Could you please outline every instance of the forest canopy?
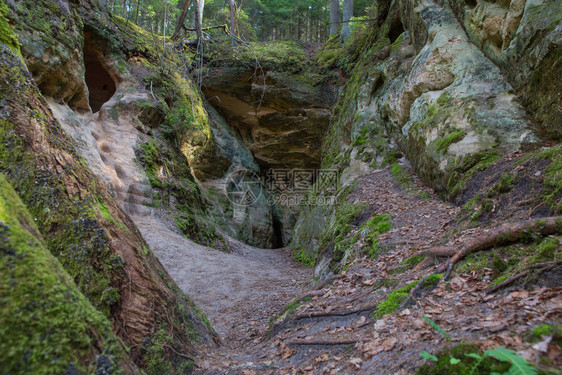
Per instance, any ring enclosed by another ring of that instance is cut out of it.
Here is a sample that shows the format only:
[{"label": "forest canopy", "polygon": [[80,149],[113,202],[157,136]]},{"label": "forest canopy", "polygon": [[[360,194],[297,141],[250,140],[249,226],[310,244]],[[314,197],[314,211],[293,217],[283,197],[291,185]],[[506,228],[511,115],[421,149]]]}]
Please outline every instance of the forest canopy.
[{"label": "forest canopy", "polygon": [[107,0],[106,6],[111,13],[121,16],[147,30],[159,34],[179,36],[183,28],[194,29],[197,23],[196,11],[198,7],[203,14],[201,28],[227,25],[232,33],[248,42],[290,40],[314,43],[323,43],[333,34],[342,33],[345,39],[353,29],[369,18],[369,13],[376,8],[376,0],[217,0]]}]

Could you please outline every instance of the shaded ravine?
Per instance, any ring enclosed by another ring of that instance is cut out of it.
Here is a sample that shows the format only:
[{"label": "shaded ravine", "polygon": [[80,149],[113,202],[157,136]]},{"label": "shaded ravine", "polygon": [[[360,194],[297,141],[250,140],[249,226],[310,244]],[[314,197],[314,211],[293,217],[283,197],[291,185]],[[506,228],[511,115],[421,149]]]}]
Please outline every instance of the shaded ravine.
[{"label": "shaded ravine", "polygon": [[[293,259],[287,249],[262,249],[253,247],[228,237],[229,253],[200,245],[184,237],[175,226],[171,217],[162,210],[149,207],[152,191],[145,173],[135,159],[135,148],[142,142],[141,134],[134,125],[134,113],[127,110],[128,104],[139,98],[137,94],[127,94],[113,98],[97,113],[76,113],[65,106],[50,102],[50,107],[65,129],[77,141],[79,151],[95,174],[114,191],[117,199],[133,220],[152,249],[179,287],[195,301],[209,319],[213,327],[220,335],[225,346],[236,346],[261,338],[267,330],[271,316],[278,314],[283,307],[310,286],[313,271],[302,266]],[[119,108],[119,115],[117,119],[109,115],[115,108]]]}]

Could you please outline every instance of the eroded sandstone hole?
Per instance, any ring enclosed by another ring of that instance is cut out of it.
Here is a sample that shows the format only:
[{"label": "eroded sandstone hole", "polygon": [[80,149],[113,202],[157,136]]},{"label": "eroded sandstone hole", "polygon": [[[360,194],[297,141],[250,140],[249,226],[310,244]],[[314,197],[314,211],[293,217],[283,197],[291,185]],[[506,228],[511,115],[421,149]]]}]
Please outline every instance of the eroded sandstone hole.
[{"label": "eroded sandstone hole", "polygon": [[89,91],[89,105],[94,113],[98,112],[103,104],[107,102],[116,92],[116,84],[112,77],[100,61],[101,53],[93,44],[87,36],[86,37],[84,43],[85,80]]}]

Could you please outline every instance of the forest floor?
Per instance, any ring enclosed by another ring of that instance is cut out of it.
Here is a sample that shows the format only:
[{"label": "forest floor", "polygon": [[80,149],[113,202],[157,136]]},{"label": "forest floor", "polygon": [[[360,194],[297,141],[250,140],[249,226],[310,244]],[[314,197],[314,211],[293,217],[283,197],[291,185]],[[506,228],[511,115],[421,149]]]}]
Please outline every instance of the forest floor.
[{"label": "forest floor", "polygon": [[[268,335],[263,334],[250,341],[224,342],[223,346],[201,355],[196,374],[409,374],[424,363],[419,354],[425,351],[434,354],[441,348],[465,342],[475,342],[480,350],[495,349],[502,345],[514,350],[534,364],[538,364],[539,355],[549,357],[557,367],[562,365],[561,350],[546,337],[539,337],[540,344],[526,339],[533,328],[545,323],[558,324],[562,321],[562,275],[559,268],[543,274],[542,281],[533,285],[512,286],[489,295],[486,290],[491,283],[492,269],[466,263],[448,282],[438,281],[420,289],[406,308],[393,314],[377,314],[380,302],[387,301],[390,292],[429,275],[438,267],[439,261],[433,257],[429,263],[409,264],[405,260],[443,242],[454,246],[486,229],[454,230],[459,208],[441,201],[413,177],[414,185],[405,190],[395,184],[390,169],[361,177],[347,201],[369,204],[371,215],[390,214],[394,227],[380,237],[379,247],[387,250],[377,259],[360,258],[330,282],[310,289],[292,304],[296,309],[272,325]],[[448,339],[430,324],[433,320],[447,334]],[[248,327],[257,316],[250,314],[243,327]]]}]

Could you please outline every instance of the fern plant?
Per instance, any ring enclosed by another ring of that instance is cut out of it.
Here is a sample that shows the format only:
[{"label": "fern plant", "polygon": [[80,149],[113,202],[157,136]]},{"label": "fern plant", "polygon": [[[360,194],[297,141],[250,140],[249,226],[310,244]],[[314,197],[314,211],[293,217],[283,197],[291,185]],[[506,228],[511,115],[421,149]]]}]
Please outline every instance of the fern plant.
[{"label": "fern plant", "polygon": [[[465,353],[459,353],[464,349],[472,348],[476,350],[476,346],[469,344],[461,344],[456,348],[445,350],[445,354],[435,356],[427,352],[423,352],[419,354],[423,359],[425,363],[429,360],[434,361],[435,365],[431,367],[423,366],[418,369],[417,374],[448,374],[453,373],[461,375],[474,375],[479,374],[502,375],[538,375],[536,369],[522,357],[518,355],[512,350],[507,349],[502,346],[496,349],[488,350],[481,355],[475,352]],[[461,357],[461,359],[455,357]]]}]

